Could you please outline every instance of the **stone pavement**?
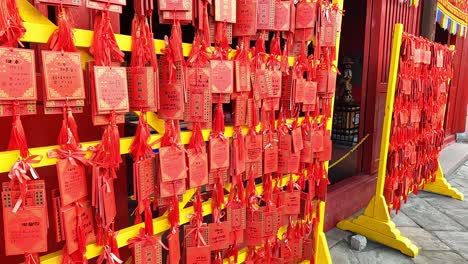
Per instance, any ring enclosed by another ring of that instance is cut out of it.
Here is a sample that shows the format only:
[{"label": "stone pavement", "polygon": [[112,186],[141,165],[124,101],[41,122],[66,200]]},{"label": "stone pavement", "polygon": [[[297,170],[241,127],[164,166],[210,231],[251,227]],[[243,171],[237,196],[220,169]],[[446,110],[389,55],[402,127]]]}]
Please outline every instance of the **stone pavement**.
[{"label": "stone pavement", "polygon": [[[441,156],[441,163],[444,171],[453,172],[446,176],[450,183],[465,195],[465,200],[461,201],[427,192],[420,192],[417,196],[411,195],[406,204],[402,205],[401,211],[396,215],[392,212],[392,219],[403,235],[409,238],[420,249],[419,256],[414,258],[408,257],[395,250],[369,240],[365,249],[360,252],[354,250],[349,247],[349,238],[352,233],[335,228],[326,233],[332,259],[334,264],[399,264],[412,263],[421,264],[426,263],[431,264],[435,263],[452,264],[468,264],[468,151],[459,153],[460,146],[444,151],[441,155],[450,156],[459,162],[451,161],[452,165],[445,165]],[[449,168],[458,165],[458,169]]]}]

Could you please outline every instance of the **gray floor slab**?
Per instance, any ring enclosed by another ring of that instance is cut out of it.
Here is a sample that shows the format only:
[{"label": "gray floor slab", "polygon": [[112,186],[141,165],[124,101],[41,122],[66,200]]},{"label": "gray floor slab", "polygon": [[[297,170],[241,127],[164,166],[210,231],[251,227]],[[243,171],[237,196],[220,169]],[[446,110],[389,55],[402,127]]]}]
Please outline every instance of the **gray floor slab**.
[{"label": "gray floor slab", "polygon": [[450,248],[436,237],[436,236],[425,230],[419,227],[398,227],[402,235],[408,238],[419,248],[423,250],[450,250]]},{"label": "gray floor slab", "polygon": [[451,174],[467,160],[468,156],[468,144],[459,143],[455,143],[448,146],[444,148],[441,152],[439,156],[439,160],[441,164],[443,170],[446,175]]},{"label": "gray floor slab", "polygon": [[427,202],[434,207],[442,211],[444,211],[447,209],[468,209],[468,200],[464,200],[462,201],[445,196],[440,196],[440,195],[436,197],[424,197],[423,200]]},{"label": "gray floor slab", "polygon": [[434,234],[442,241],[447,245],[453,249],[463,257],[467,260],[467,264],[468,262],[468,232],[455,232],[439,231],[435,231]]},{"label": "gray floor slab", "polygon": [[454,252],[448,251],[432,251],[422,250],[419,255],[415,258],[413,260],[415,264],[430,264],[434,263],[455,264],[465,264],[467,263],[466,259],[465,259],[458,254]]},{"label": "gray floor slab", "polygon": [[420,198],[412,196],[409,199],[407,204],[403,205],[401,211],[404,213],[425,230],[445,230],[460,231],[465,228],[441,212],[436,208],[432,206],[427,202]]},{"label": "gray floor slab", "polygon": [[460,209],[454,208],[456,209],[447,209],[445,213],[454,220],[461,224],[463,226],[464,226],[466,231],[468,231],[468,209]]},{"label": "gray floor slab", "polygon": [[468,187],[468,179],[462,178],[454,178],[451,182],[458,184],[459,186]]},{"label": "gray floor slab", "polygon": [[353,250],[349,248],[349,244],[344,241],[341,241],[341,242],[337,244],[329,250],[332,258],[332,263],[335,264],[358,264],[360,263],[354,254]]},{"label": "gray floor slab", "polygon": [[400,252],[382,245],[378,245],[378,247],[372,247],[372,244],[377,244],[370,241],[370,247],[361,252],[354,254],[358,260],[362,264],[406,264],[413,263],[412,259],[408,256],[404,255]]},{"label": "gray floor slab", "polygon": [[333,229],[327,232],[326,235],[327,241],[329,248],[333,247],[338,243],[341,241],[346,240],[353,233],[336,228],[333,228]]},{"label": "gray floor slab", "polygon": [[417,224],[410,218],[405,214],[403,212],[399,212],[397,215],[393,210],[391,213],[392,222],[393,221],[397,226],[402,227],[419,227],[419,225]]}]

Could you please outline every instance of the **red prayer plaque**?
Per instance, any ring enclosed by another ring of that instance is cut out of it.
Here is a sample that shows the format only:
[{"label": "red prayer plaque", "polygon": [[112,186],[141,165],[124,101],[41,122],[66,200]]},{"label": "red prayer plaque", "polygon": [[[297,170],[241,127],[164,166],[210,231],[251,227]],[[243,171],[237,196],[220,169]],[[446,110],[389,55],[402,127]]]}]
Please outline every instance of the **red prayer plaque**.
[{"label": "red prayer plaque", "polygon": [[34,101],[37,99],[35,67],[34,50],[26,49],[6,48],[0,47],[0,100],[27,100]]},{"label": "red prayer plaque", "polygon": [[118,5],[125,6],[126,4],[126,0],[94,0],[96,1],[106,3]]},{"label": "red prayer plaque", "polygon": [[160,240],[160,236],[152,240],[146,239],[137,242],[133,244],[133,264],[162,264],[162,247],[158,240]]},{"label": "red prayer plaque", "polygon": [[230,221],[232,230],[236,231],[238,230],[242,230],[246,228],[246,208],[238,204],[234,204],[236,205],[231,206],[226,209],[227,213],[227,221]]},{"label": "red prayer plaque", "polygon": [[225,60],[210,60],[211,70],[211,93],[233,93],[233,86],[234,82],[233,77],[233,61]]},{"label": "red prayer plaque", "polygon": [[62,100],[50,100],[44,101],[44,106],[47,108],[62,108],[66,105],[67,105],[72,108],[75,107],[80,107],[82,108],[85,104],[85,100],[68,100],[68,103],[65,98]]},{"label": "red prayer plaque", "polygon": [[127,70],[128,92],[130,108],[132,109],[139,110],[143,109],[153,111],[157,111],[157,96],[155,86],[155,75],[153,67],[128,67]]},{"label": "red prayer plaque", "polygon": [[234,101],[234,126],[239,126],[244,125],[246,124],[247,104],[247,97],[243,96],[238,96]]},{"label": "red prayer plaque", "polygon": [[300,203],[301,193],[298,189],[293,191],[286,191],[281,193],[280,199],[281,203],[284,207],[283,211],[285,214],[292,215],[290,214],[298,215],[300,212]]},{"label": "red prayer plaque", "polygon": [[134,163],[134,176],[136,180],[137,186],[137,199],[140,201],[149,198],[153,195],[155,182],[154,180],[155,170],[155,163],[154,158],[146,158],[146,159],[138,161]]},{"label": "red prayer plaque", "polygon": [[336,26],[336,13],[332,12],[328,12],[327,11],[328,15],[326,15],[326,12],[322,12],[321,17],[322,15],[321,19],[320,42],[320,46],[325,47],[335,47],[336,45],[336,31],[337,33]]},{"label": "red prayer plaque", "polygon": [[294,87],[294,103],[303,103],[304,99],[305,88],[306,80],[302,78],[297,78],[299,79],[296,79]]},{"label": "red prayer plaque", "polygon": [[229,166],[230,155],[229,150],[230,152],[229,145],[229,141],[228,139],[220,138],[211,138],[209,141],[209,150],[210,166],[210,170],[212,170],[224,168],[228,168]]},{"label": "red prayer plaque", "polygon": [[208,237],[209,229],[206,223],[204,223],[200,226],[186,225],[184,226],[185,246],[186,247],[188,248],[193,247],[198,247],[203,246],[204,243],[208,243]]},{"label": "red prayer plaque", "polygon": [[316,9],[317,3],[313,2],[308,2],[302,1],[297,4],[296,9],[296,22],[295,26],[297,29],[308,28],[313,28],[315,27],[316,15],[317,11]]},{"label": "red prayer plaque", "polygon": [[172,24],[174,21],[174,19],[180,20],[181,23],[188,23],[192,21],[193,17],[192,5],[190,8],[188,11],[162,11],[160,17],[159,15],[160,20],[160,24]]},{"label": "red prayer plaque", "polygon": [[236,12],[236,16],[237,20],[235,24],[233,24],[233,36],[254,36],[257,31],[257,4],[256,0],[254,1],[237,1]]},{"label": "red prayer plaque", "polygon": [[176,63],[176,80],[169,82],[169,66],[166,59],[162,58],[163,59],[158,60],[159,66],[159,78],[160,82],[159,91],[159,96],[160,104],[158,113],[161,118],[166,119],[183,120],[184,104],[184,85],[182,82],[183,71],[181,63]]},{"label": "red prayer plaque", "polygon": [[327,132],[324,138],[323,145],[323,150],[319,155],[319,160],[322,161],[330,161],[332,157],[332,141],[330,138],[330,132]]},{"label": "red prayer plaque", "polygon": [[62,206],[64,206],[79,200],[87,195],[86,175],[84,166],[78,163],[75,165],[67,159],[59,159],[56,164],[57,170],[58,181],[61,197]]},{"label": "red prayer plaque", "polygon": [[20,192],[18,183],[12,186],[8,183],[3,183],[2,201],[3,207],[3,218],[5,242],[5,253],[7,256],[12,255],[18,255],[30,252],[47,252],[47,231],[48,225],[46,204],[45,187],[44,181],[40,180],[36,180],[27,182],[26,198],[15,214],[12,210],[20,197]]},{"label": "red prayer plaque", "polygon": [[175,233],[170,233],[167,238],[168,240],[169,253],[168,256],[168,263],[171,264],[179,263],[181,258],[180,253],[179,228],[175,228]]},{"label": "red prayer plaque", "polygon": [[275,6],[275,20],[274,27],[276,31],[288,31],[290,30],[291,10],[291,5],[290,1],[276,1]]},{"label": "red prayer plaque", "polygon": [[38,2],[42,4],[55,5],[70,6],[77,7],[81,6],[82,2],[81,0],[38,0]]},{"label": "red prayer plaque", "polygon": [[114,221],[117,211],[116,213],[115,193],[114,191],[113,180],[108,180],[108,183],[101,186],[100,194],[102,198],[103,205],[104,211],[104,226],[109,227]]},{"label": "red prayer plaque", "polygon": [[303,140],[303,145],[304,147],[301,151],[300,158],[300,162],[307,163],[311,163],[313,162],[314,154],[312,151],[312,142],[309,140]]},{"label": "red prayer plaque", "polygon": [[210,67],[194,68],[191,67],[187,69],[187,101],[185,105],[184,120],[191,122],[209,122],[211,119],[212,104],[210,76]]},{"label": "red prayer plaque", "polygon": [[254,211],[254,219],[255,219],[261,222],[263,226],[263,237],[269,237],[276,236],[278,229],[278,213],[276,209],[277,208],[271,208],[270,212],[266,210],[266,207],[261,207],[258,211]]},{"label": "red prayer plaque", "polygon": [[60,198],[59,190],[54,188],[51,192],[52,200],[52,210],[53,214],[54,228],[56,232],[56,242],[60,242],[64,240],[64,232],[63,227],[60,210],[61,205]]},{"label": "red prayer plaque", "polygon": [[[289,240],[287,244],[283,243],[280,249],[281,253],[281,257],[285,258],[286,259],[290,259],[292,263],[294,260],[301,259],[303,250],[302,247],[303,246],[302,242],[302,238],[300,239],[295,239]],[[289,261],[286,263],[290,263]]]},{"label": "red prayer plaque", "polygon": [[278,169],[278,148],[277,144],[270,144],[272,145],[266,148],[265,147],[264,156],[264,173],[266,174],[276,172]]},{"label": "red prayer plaque", "polygon": [[[17,114],[22,115],[32,115],[37,113],[36,104],[34,103],[27,103],[25,104],[20,104],[18,107]],[[4,104],[0,104],[0,117],[11,116],[13,116],[13,109],[12,105]],[[63,108],[62,111],[61,113],[63,113]]]},{"label": "red prayer plaque", "polygon": [[[302,29],[295,29],[294,36],[294,41],[296,41],[296,43],[300,43],[306,41],[312,41],[314,38],[314,28],[304,28]],[[300,48],[300,45],[297,47]]]},{"label": "red prayer plaque", "polygon": [[302,131],[301,127],[296,127],[298,128],[293,129],[291,133],[292,135],[293,151],[296,153],[301,151],[304,147],[303,142]]},{"label": "red prayer plaque", "polygon": [[277,98],[281,97],[282,79],[282,72],[278,70],[274,70],[272,71],[268,71],[269,77],[271,84],[271,89],[269,89],[269,92],[268,97],[272,97]]},{"label": "red prayer plaque", "polygon": [[164,198],[171,197],[174,195],[181,195],[185,193],[186,189],[185,183],[185,179],[179,179],[181,180],[177,180],[168,182],[161,182],[160,185],[160,194],[161,198]]},{"label": "red prayer plaque", "polygon": [[311,81],[307,81],[305,85],[303,101],[304,104],[311,105],[316,105],[317,99],[317,82]]},{"label": "red prayer plaque", "polygon": [[257,162],[246,162],[246,169],[245,176],[245,180],[248,180],[248,176],[250,173],[252,171],[254,179],[255,178],[257,178],[263,176],[263,162],[261,161]]},{"label": "red prayer plaque", "polygon": [[81,56],[79,52],[64,52],[50,51],[42,50],[42,62],[44,71],[45,93],[47,100],[58,100],[81,99],[85,99],[85,94],[83,76],[83,71],[81,68]]},{"label": "red prayer plaque", "polygon": [[5,243],[5,253],[7,256],[14,255],[18,255],[30,252],[38,253],[38,252],[47,252],[47,213],[45,208],[41,207],[22,207],[15,213],[11,212],[11,208],[4,208],[3,210]]},{"label": "red prayer plaque", "polygon": [[159,149],[159,155],[161,175],[161,179],[163,182],[167,182],[181,179],[185,179],[187,176],[187,169],[185,156],[185,152],[182,145],[180,148],[171,146],[167,147],[163,147]]},{"label": "red prayer plaque", "polygon": [[211,264],[211,252],[210,245],[206,245],[208,246],[191,247],[187,247],[186,250],[186,263],[189,264]]},{"label": "red prayer plaque", "polygon": [[86,8],[94,9],[103,11],[106,10],[110,12],[113,12],[121,14],[122,12],[122,6],[120,5],[110,4],[109,6],[107,3],[94,1],[92,0],[86,0]]},{"label": "red prayer plaque", "polygon": [[112,111],[121,112],[129,112],[129,106],[127,82],[127,76],[125,67],[94,66],[94,75],[96,95],[96,102],[98,114],[108,114]]},{"label": "red prayer plaque", "polygon": [[68,206],[62,209],[62,216],[65,234],[67,249],[68,253],[70,254],[78,250],[79,244],[78,246],[77,227],[77,222],[78,216],[80,219],[80,225],[83,229],[86,240],[86,243],[92,243],[95,239],[92,209],[90,204],[87,202],[81,206],[84,206],[79,208],[79,214],[77,217],[77,211],[75,206]]},{"label": "red prayer plaque", "polygon": [[189,173],[189,188],[193,188],[202,186],[208,184],[208,159],[206,151],[206,146],[201,153],[194,149],[187,149],[187,154]]},{"label": "red prayer plaque", "polygon": [[230,222],[223,222],[219,223],[212,223],[208,224],[209,231],[208,234],[208,244],[210,245],[211,251],[219,250],[228,248],[230,244],[230,237],[231,227]]},{"label": "red prayer plaque", "polygon": [[273,30],[275,26],[275,0],[258,0],[257,13],[257,30]]},{"label": "red prayer plaque", "polygon": [[215,12],[215,20],[220,22],[235,23],[236,23],[236,1],[234,0],[214,0]]},{"label": "red prayer plaque", "polygon": [[187,11],[192,9],[192,1],[188,0],[161,0],[159,1],[158,2],[159,6],[159,10],[164,11]]},{"label": "red prayer plaque", "polygon": [[251,90],[250,73],[250,67],[249,63],[244,63],[239,61],[235,61],[235,76],[236,88],[236,92],[247,92]]},{"label": "red prayer plaque", "polygon": [[322,130],[314,130],[316,131],[312,131],[311,138],[312,146],[312,152],[317,153],[323,151],[323,148],[324,134]]},{"label": "red prayer plaque", "polygon": [[246,142],[245,147],[246,145],[246,162],[260,162],[262,159],[263,147],[262,149],[263,143],[263,139],[262,135],[247,135],[245,138]]},{"label": "red prayer plaque", "polygon": [[260,239],[264,237],[264,227],[262,222],[258,221],[248,221],[246,227],[244,234],[244,236],[245,242],[247,246],[255,246],[263,244],[264,240]]}]

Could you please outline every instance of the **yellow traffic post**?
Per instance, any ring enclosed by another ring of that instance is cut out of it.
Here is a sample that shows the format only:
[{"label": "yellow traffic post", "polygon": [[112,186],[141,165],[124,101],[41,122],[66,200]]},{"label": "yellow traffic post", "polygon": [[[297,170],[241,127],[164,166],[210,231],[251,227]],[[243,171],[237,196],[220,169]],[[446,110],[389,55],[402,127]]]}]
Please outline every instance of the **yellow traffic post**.
[{"label": "yellow traffic post", "polygon": [[376,189],[376,193],[369,203],[363,214],[354,219],[344,220],[338,223],[337,227],[341,229],[350,231],[361,234],[370,239],[398,250],[407,255],[414,257],[418,255],[418,248],[407,238],[401,235],[390,217],[387,205],[383,194],[386,175],[387,159],[394,102],[397,81],[399,61],[403,30],[403,24],[396,24],[394,30],[393,35],[391,55],[391,60],[387,91],[386,104],[381,143],[380,156]]}]

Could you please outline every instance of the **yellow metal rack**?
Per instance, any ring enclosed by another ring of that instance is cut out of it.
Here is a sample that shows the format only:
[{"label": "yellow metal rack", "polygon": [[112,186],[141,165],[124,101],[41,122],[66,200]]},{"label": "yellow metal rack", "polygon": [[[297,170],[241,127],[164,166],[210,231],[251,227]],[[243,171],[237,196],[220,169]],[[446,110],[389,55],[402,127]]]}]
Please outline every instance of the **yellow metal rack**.
[{"label": "yellow metal rack", "polygon": [[[27,31],[21,41],[27,42],[44,44],[48,42],[49,37],[57,27],[37,10],[28,0],[17,0],[20,13]],[[322,264],[332,263],[325,235],[323,231],[325,208],[325,202],[320,202],[320,216],[315,253],[315,263]],[[91,44],[93,31],[80,29],[74,29],[75,45],[79,48],[83,58],[83,63],[91,61],[92,57],[88,54],[86,50]],[[144,224],[133,225],[118,231],[117,239],[118,247],[120,248],[128,245],[128,240],[136,236]],[[32,165],[35,167],[41,167],[54,165],[58,161],[54,158],[47,158],[47,151],[58,148],[58,146],[44,146],[46,147],[30,148],[31,155],[40,155],[44,158],[38,163]],[[187,216],[193,213],[193,207],[184,208],[195,193],[195,189],[190,189],[183,196],[182,202],[179,203],[181,225],[186,223],[190,220]],[[0,172],[7,172],[19,157],[19,151],[5,151],[0,153]],[[153,113],[147,113],[147,117],[148,123],[160,134],[152,135],[151,141],[158,139],[164,134],[164,121],[157,118],[157,115]],[[160,234],[168,230],[170,226],[166,215],[163,216],[153,219],[154,229],[154,234]],[[61,259],[62,251],[57,251],[40,257],[41,263],[48,264],[61,263]],[[126,51],[131,51],[131,36],[116,34],[116,39],[121,50]],[[103,248],[95,244],[87,244],[86,258],[90,259],[99,256],[102,252]],[[120,145],[120,154],[127,154],[133,138],[131,137],[121,138]],[[156,54],[162,54],[161,49],[165,46],[164,41],[155,39]],[[189,140],[191,136],[191,132],[181,132],[181,138],[182,144],[188,144]],[[203,203],[203,214],[207,215],[211,214],[210,200]],[[245,248],[239,251],[239,262],[244,262],[247,251]],[[184,43],[183,48],[184,56],[188,56],[192,45]],[[233,133],[233,127],[227,127],[225,133],[225,137],[232,137]],[[99,143],[98,141],[84,142],[83,147],[93,146]],[[342,9],[344,0],[332,0]],[[338,54],[340,39],[340,34],[338,32],[336,50],[336,54]],[[203,130],[204,139],[207,140],[211,130]],[[284,177],[281,181],[282,187],[286,184],[290,177]],[[263,193],[263,187],[260,183],[256,188],[258,193]],[[327,129],[331,131],[332,121],[330,118],[327,123]],[[291,66],[294,62],[295,58],[290,56],[289,61]],[[278,237],[285,231],[284,227],[279,230]],[[243,129],[243,133],[247,134],[247,129]],[[158,148],[159,144],[153,147]]]},{"label": "yellow metal rack", "polygon": [[[369,203],[363,214],[354,219],[344,220],[338,223],[337,227],[341,229],[350,231],[364,235],[370,239],[398,250],[407,255],[414,257],[418,255],[419,250],[408,238],[404,237],[396,227],[395,223],[390,218],[387,204],[383,194],[386,175],[387,159],[394,102],[399,63],[400,49],[402,41],[403,29],[403,24],[396,24],[394,28],[392,44],[390,68],[388,83],[385,112],[382,134],[378,175],[375,194]],[[435,182],[426,185],[425,190],[463,200],[463,195],[451,186],[445,179],[439,163],[439,167]]]}]

